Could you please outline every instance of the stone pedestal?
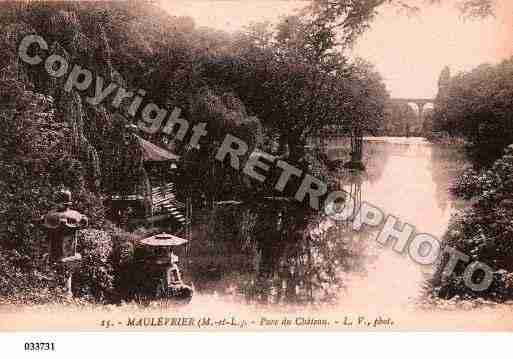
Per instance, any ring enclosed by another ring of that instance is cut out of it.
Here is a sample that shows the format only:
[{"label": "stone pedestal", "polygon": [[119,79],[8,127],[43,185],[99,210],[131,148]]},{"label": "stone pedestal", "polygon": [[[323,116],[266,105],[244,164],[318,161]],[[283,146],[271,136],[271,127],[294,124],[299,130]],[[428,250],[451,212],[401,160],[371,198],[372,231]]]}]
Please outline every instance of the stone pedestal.
[{"label": "stone pedestal", "polygon": [[76,211],[69,209],[69,202],[59,204],[58,208],[51,211],[43,217],[43,226],[46,228],[49,245],[49,257],[50,263],[65,279],[62,285],[66,292],[71,296],[72,274],[73,270],[80,265],[81,256],[77,251],[77,231],[88,225],[88,218]]}]

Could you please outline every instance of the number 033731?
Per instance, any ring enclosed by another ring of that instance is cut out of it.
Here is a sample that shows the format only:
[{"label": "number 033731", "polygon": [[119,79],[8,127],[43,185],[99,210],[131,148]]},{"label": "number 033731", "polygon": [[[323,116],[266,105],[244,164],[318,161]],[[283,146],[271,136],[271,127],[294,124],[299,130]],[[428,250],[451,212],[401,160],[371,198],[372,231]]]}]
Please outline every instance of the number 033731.
[{"label": "number 033731", "polygon": [[24,347],[25,351],[55,351],[55,343],[51,342],[25,342]]}]

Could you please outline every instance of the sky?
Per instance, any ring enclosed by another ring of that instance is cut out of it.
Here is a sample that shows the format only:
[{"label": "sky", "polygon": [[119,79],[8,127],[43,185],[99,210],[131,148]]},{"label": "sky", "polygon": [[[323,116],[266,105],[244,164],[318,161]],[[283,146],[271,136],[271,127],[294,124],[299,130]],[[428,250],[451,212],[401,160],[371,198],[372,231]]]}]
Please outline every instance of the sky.
[{"label": "sky", "polygon": [[[368,31],[361,37],[353,50],[353,55],[364,58],[372,62],[383,77],[392,97],[425,98],[432,98],[436,95],[438,77],[444,66],[448,65],[453,73],[469,70],[483,63],[495,63],[513,55],[513,0],[497,0],[496,17],[483,20],[464,20],[454,6],[455,0],[449,0],[446,4],[425,7],[420,14],[413,16],[398,12],[396,8],[386,7],[382,9]],[[191,16],[198,26],[206,26],[230,32],[241,30],[245,26],[253,22],[269,21],[276,24],[282,16],[290,14],[304,5],[305,1],[287,0],[163,0],[162,5],[165,10],[176,16]]]}]

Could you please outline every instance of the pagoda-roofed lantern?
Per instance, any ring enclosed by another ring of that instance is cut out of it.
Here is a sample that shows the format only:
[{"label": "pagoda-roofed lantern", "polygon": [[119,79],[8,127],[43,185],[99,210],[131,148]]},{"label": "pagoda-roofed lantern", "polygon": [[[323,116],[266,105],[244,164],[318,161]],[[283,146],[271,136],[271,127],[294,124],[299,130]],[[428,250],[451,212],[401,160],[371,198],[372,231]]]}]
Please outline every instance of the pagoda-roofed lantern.
[{"label": "pagoda-roofed lantern", "polygon": [[141,240],[140,244],[148,248],[150,254],[146,259],[151,272],[157,273],[160,278],[157,290],[157,297],[174,299],[180,302],[188,303],[191,299],[193,295],[193,288],[183,283],[180,271],[178,264],[179,260],[178,256],[173,253],[172,247],[180,246],[188,242],[188,240],[166,233],[162,233]]}]

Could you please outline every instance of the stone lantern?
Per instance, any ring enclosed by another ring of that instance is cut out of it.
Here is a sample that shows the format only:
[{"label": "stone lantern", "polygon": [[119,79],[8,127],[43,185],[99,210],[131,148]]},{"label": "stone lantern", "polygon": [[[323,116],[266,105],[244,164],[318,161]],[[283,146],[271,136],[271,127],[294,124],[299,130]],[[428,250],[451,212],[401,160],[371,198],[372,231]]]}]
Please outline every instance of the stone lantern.
[{"label": "stone lantern", "polygon": [[67,190],[62,190],[57,193],[57,207],[43,217],[43,225],[46,229],[50,251],[49,256],[50,264],[56,268],[65,278],[64,288],[71,296],[71,280],[72,270],[78,266],[82,258],[77,251],[77,231],[87,226],[88,222],[87,217],[74,210],[70,209],[71,203],[71,192]]},{"label": "stone lantern", "polygon": [[149,273],[155,274],[158,279],[155,296],[158,299],[172,299],[180,303],[188,303],[191,299],[193,295],[193,287],[183,284],[180,271],[178,264],[179,260],[178,256],[173,253],[172,247],[183,245],[188,242],[187,240],[167,233],[163,233],[140,240],[140,243],[148,248],[149,254],[146,258],[146,266]]}]

